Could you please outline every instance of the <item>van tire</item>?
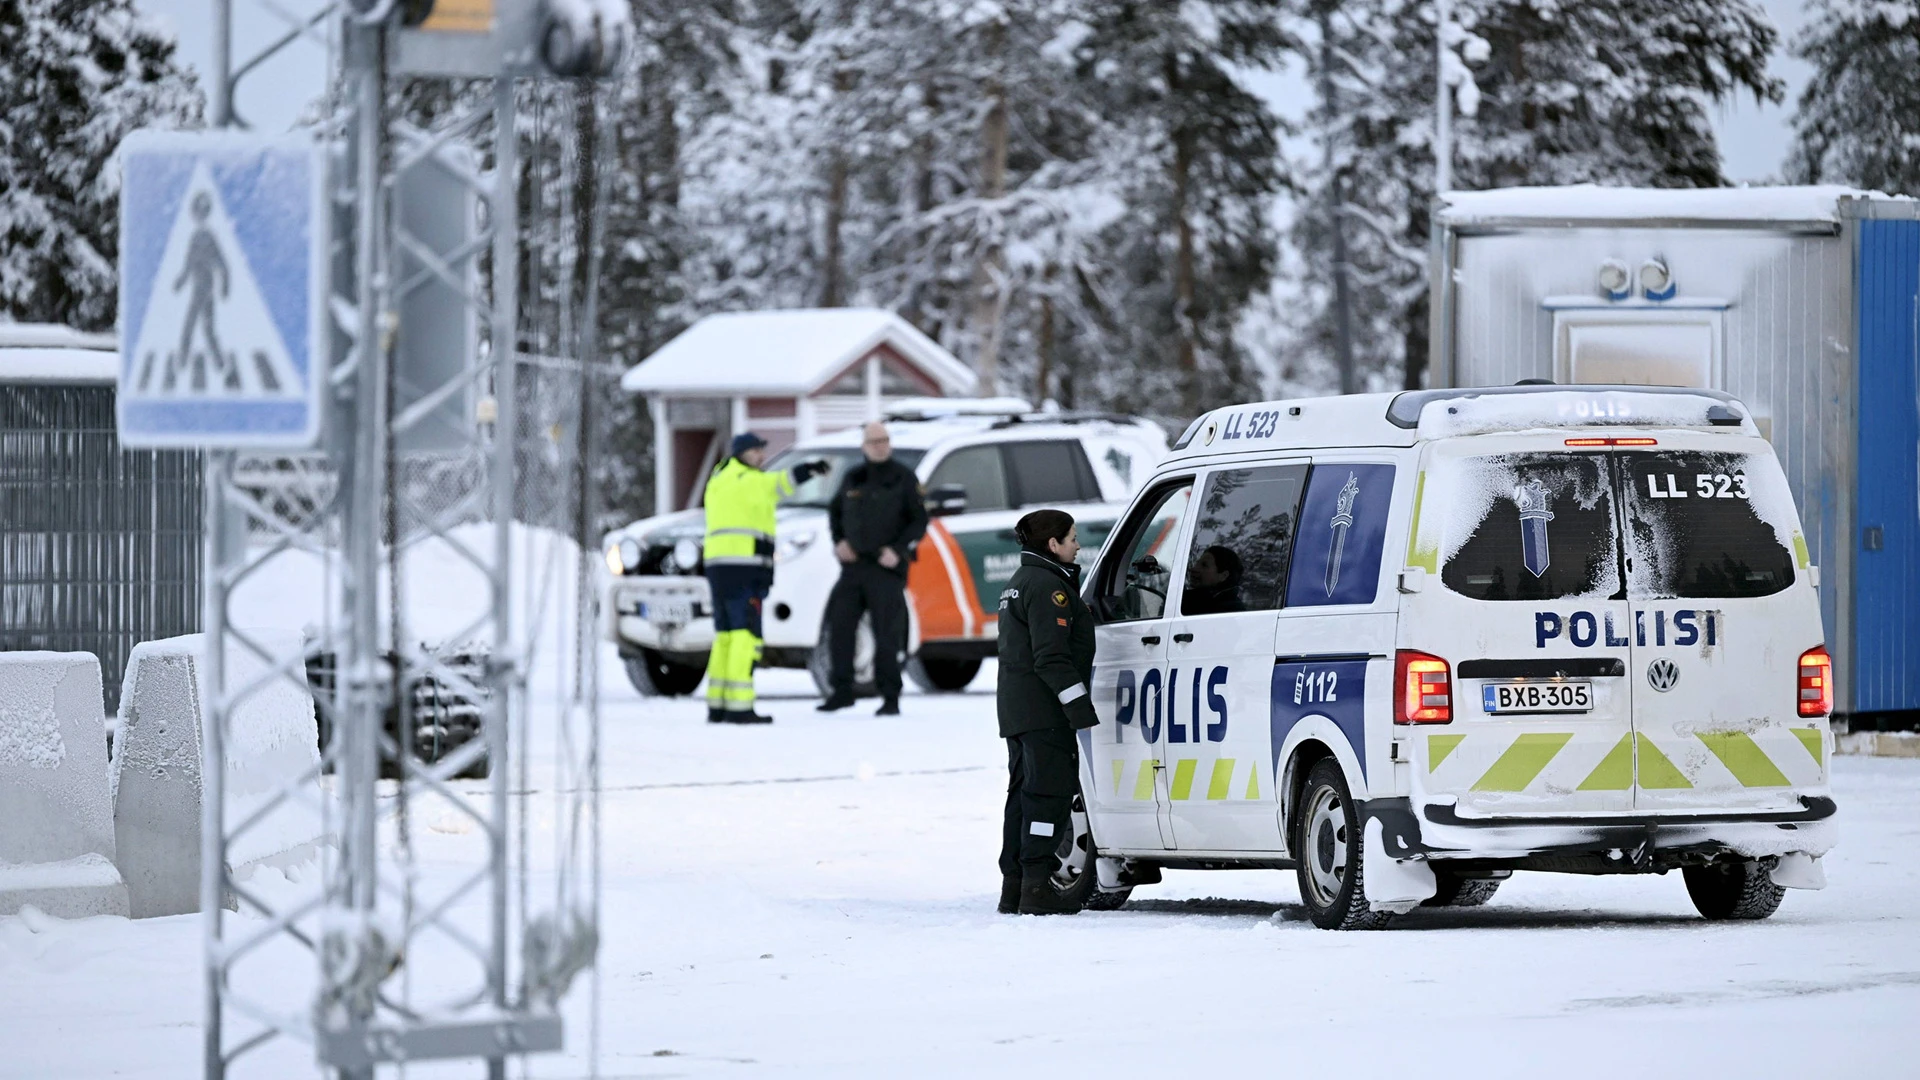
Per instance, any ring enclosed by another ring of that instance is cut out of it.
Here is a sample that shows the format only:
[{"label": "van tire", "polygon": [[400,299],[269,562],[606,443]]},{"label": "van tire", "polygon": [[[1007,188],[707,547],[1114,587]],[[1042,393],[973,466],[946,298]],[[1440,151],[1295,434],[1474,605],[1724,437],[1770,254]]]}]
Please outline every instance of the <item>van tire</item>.
[{"label": "van tire", "polygon": [[1689,895],[1699,913],[1708,920],[1761,920],[1769,917],[1778,909],[1784,897],[1785,889],[1771,881],[1768,864],[1760,860],[1740,859],[1683,867],[1683,878]]},{"label": "van tire", "polygon": [[1435,895],[1421,902],[1422,907],[1444,907],[1461,908],[1482,906],[1491,900],[1501,884],[1501,880],[1464,878],[1444,870],[1435,869],[1436,891]]},{"label": "van tire", "polygon": [[910,659],[904,667],[904,673],[925,693],[946,693],[962,691],[974,680],[983,664],[981,659],[952,659],[932,658],[916,655]]},{"label": "van tire", "polygon": [[1302,901],[1313,923],[1323,929],[1362,930],[1384,928],[1390,920],[1390,913],[1373,911],[1365,897],[1363,865],[1364,834],[1359,815],[1338,760],[1327,756],[1314,764],[1308,773],[1292,826],[1296,874]]},{"label": "van tire", "polygon": [[705,676],[704,668],[681,664],[668,660],[655,650],[643,649],[637,654],[626,654],[621,658],[632,687],[643,697],[679,697],[692,693]]}]

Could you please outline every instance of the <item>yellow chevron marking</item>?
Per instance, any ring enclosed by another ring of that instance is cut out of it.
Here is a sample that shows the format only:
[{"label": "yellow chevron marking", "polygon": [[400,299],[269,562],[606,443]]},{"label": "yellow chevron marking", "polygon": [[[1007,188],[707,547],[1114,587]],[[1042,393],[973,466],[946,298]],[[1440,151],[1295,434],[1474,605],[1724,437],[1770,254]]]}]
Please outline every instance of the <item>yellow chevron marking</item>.
[{"label": "yellow chevron marking", "polygon": [[1222,800],[1229,797],[1229,788],[1236,763],[1235,759],[1215,759],[1206,795],[1208,800]]},{"label": "yellow chevron marking", "polygon": [[1691,789],[1694,785],[1657,746],[1649,737],[1636,734],[1637,758],[1637,783],[1640,788],[1651,790],[1674,789]]},{"label": "yellow chevron marking", "polygon": [[1261,798],[1261,791],[1258,781],[1258,765],[1256,760],[1250,769],[1249,780],[1245,797],[1249,800],[1257,800]]},{"label": "yellow chevron marking", "polygon": [[1793,729],[1793,733],[1813,758],[1817,764],[1824,765],[1823,754],[1823,740],[1821,730],[1816,729]]},{"label": "yellow chevron marking", "polygon": [[1151,800],[1154,796],[1154,776],[1156,761],[1150,758],[1142,761],[1132,796],[1136,800]]},{"label": "yellow chevron marking", "polygon": [[1427,744],[1428,750],[1428,768],[1430,773],[1436,770],[1440,765],[1460,744],[1466,736],[1462,734],[1438,734],[1428,736]]},{"label": "yellow chevron marking", "polygon": [[1471,788],[1475,791],[1519,792],[1524,790],[1545,768],[1573,736],[1571,732],[1547,733],[1535,732],[1520,735]]},{"label": "yellow chevron marking", "polygon": [[1701,733],[1695,736],[1711,750],[1744,787],[1787,787],[1791,783],[1752,738],[1743,731],[1729,732]]},{"label": "yellow chevron marking", "polygon": [[1120,791],[1126,762],[1122,759],[1116,758],[1111,761],[1113,776],[1112,789],[1116,794]]},{"label": "yellow chevron marking", "polygon": [[1632,735],[1627,734],[1608,752],[1577,789],[1584,791],[1622,791],[1632,788],[1634,773],[1634,755]]},{"label": "yellow chevron marking", "polygon": [[1176,763],[1174,776],[1171,786],[1171,798],[1175,800],[1185,800],[1190,798],[1197,759],[1181,759]]}]

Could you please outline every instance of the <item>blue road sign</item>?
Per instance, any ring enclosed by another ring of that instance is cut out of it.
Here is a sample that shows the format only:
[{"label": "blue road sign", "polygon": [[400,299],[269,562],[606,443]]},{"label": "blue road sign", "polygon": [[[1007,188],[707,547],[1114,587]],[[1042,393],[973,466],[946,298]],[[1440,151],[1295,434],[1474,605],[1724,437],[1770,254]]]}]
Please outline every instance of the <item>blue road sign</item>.
[{"label": "blue road sign", "polygon": [[120,441],[130,447],[299,448],[318,440],[325,380],[327,255],[325,163],[321,146],[310,138],[261,136],[222,132],[140,132],[132,133],[122,145],[123,175],[120,230],[120,375],[117,399]]}]

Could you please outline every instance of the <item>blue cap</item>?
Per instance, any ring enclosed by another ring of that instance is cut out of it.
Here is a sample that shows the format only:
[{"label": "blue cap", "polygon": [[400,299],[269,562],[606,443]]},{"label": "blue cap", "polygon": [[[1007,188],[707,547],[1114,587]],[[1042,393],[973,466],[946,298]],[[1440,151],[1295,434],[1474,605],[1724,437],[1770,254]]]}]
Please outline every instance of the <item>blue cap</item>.
[{"label": "blue cap", "polygon": [[767,440],[750,431],[735,435],[732,440],[730,453],[734,456],[738,456],[746,451],[767,446]]}]

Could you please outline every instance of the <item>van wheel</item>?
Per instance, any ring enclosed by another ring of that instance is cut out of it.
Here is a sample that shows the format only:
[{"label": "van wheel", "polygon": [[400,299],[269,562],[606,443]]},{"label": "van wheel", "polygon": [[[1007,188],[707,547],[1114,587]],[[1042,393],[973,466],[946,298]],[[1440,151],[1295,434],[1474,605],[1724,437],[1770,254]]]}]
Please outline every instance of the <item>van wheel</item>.
[{"label": "van wheel", "polygon": [[1452,907],[1457,908],[1482,906],[1491,900],[1501,884],[1501,880],[1465,878],[1436,868],[1436,894],[1420,903],[1424,907]]},{"label": "van wheel", "polygon": [[[863,615],[857,629],[854,653],[854,681],[852,692],[856,698],[868,698],[878,695],[874,674],[874,643],[869,616]],[[831,664],[831,629],[823,619],[817,643],[808,656],[807,667],[819,694],[824,698],[832,693]]]},{"label": "van wheel", "polygon": [[904,673],[925,693],[956,692],[964,690],[977,675],[982,665],[981,659],[950,659],[932,658],[916,655],[905,664]]},{"label": "van wheel", "polygon": [[1050,882],[1060,899],[1073,907],[1097,910],[1113,910],[1125,902],[1130,889],[1117,893],[1102,892],[1098,886],[1097,851],[1091,834],[1090,823],[1083,796],[1077,791],[1071,805],[1069,835],[1063,839],[1056,853],[1057,863]]},{"label": "van wheel", "polygon": [[1708,920],[1761,920],[1770,916],[1780,907],[1786,889],[1771,882],[1768,865],[1759,860],[1739,859],[1683,868],[1683,877],[1689,895],[1700,914]]},{"label": "van wheel", "polygon": [[1389,913],[1372,911],[1365,897],[1362,866],[1363,833],[1357,811],[1338,761],[1330,757],[1319,760],[1309,772],[1294,825],[1294,846],[1299,892],[1315,925],[1324,929],[1357,930],[1383,928],[1390,919]]},{"label": "van wheel", "polygon": [[676,697],[688,695],[696,688],[704,676],[704,668],[681,664],[668,660],[656,651],[643,648],[638,655],[623,655],[622,659],[629,681],[637,692],[644,697],[664,696]]}]

